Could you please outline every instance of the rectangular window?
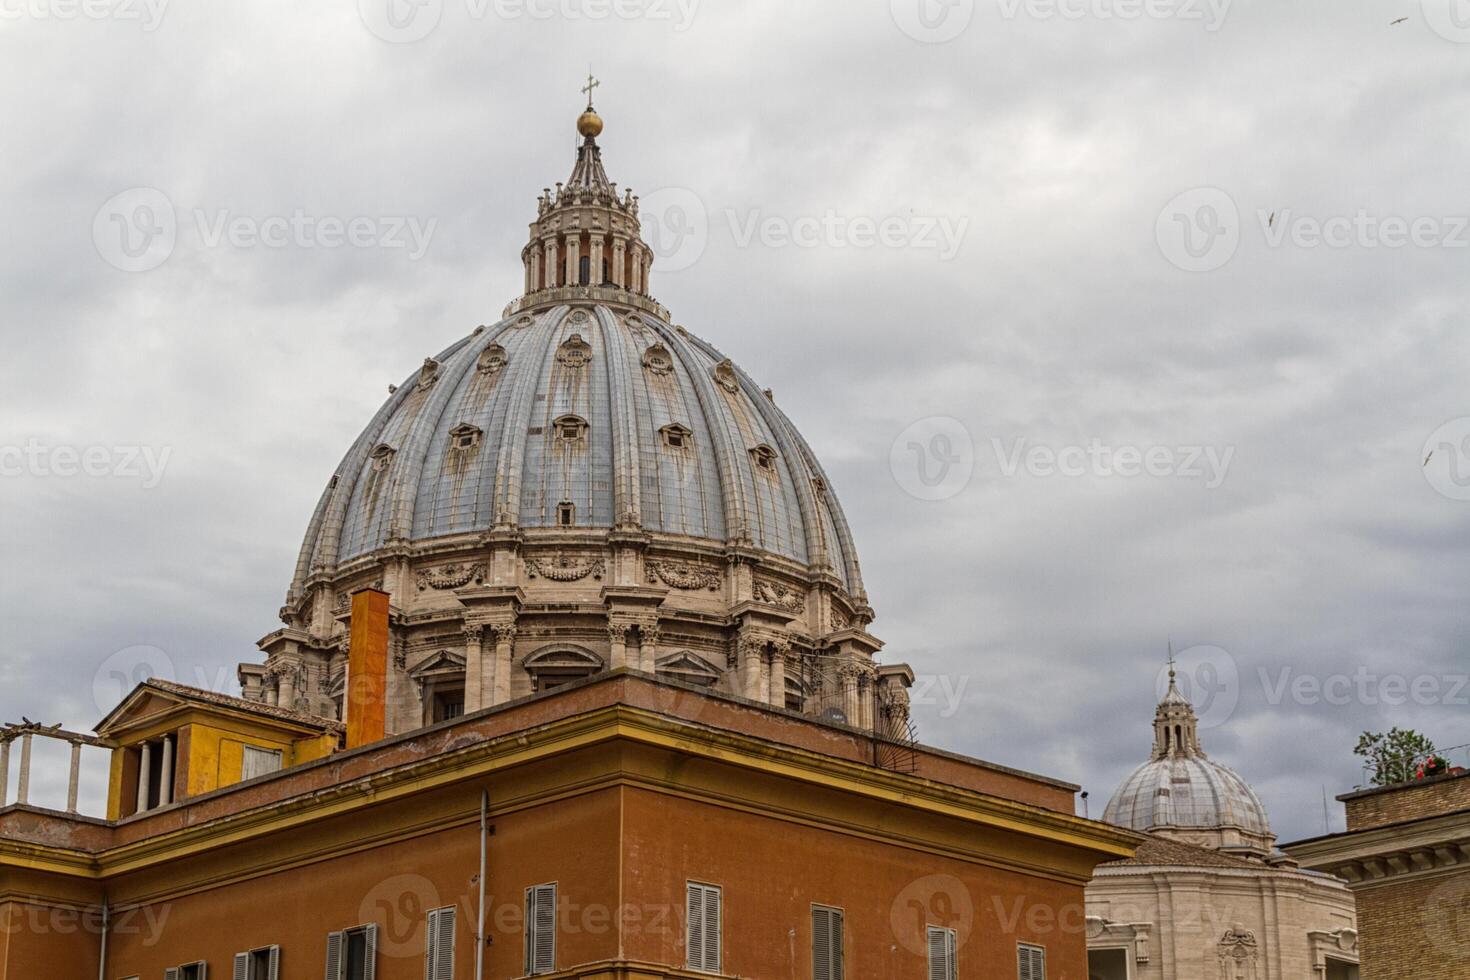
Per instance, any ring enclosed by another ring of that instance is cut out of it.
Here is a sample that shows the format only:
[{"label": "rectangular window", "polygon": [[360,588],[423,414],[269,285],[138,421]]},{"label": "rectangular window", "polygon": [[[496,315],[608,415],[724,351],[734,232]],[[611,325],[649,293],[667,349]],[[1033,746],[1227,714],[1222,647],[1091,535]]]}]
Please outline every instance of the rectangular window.
[{"label": "rectangular window", "polygon": [[687,964],[689,968],[700,972],[721,973],[721,889],[717,886],[687,882]]},{"label": "rectangular window", "polygon": [[957,946],[955,930],[946,928],[931,926],[927,929],[928,963],[928,980],[957,980]]},{"label": "rectangular window", "polygon": [[165,980],[207,980],[207,964],[204,960],[165,969]]},{"label": "rectangular window", "polygon": [[276,772],[282,768],[283,754],[280,750],[271,750],[259,748],[252,746],[244,746],[242,756],[242,781]]},{"label": "rectangular window", "polygon": [[330,933],[328,937],[326,980],[375,980],[377,952],[376,945],[377,927],[374,923],[342,931]]},{"label": "rectangular window", "polygon": [[233,980],[279,980],[280,947],[276,946],[268,946],[237,954],[233,962]]},{"label": "rectangular window", "polygon": [[1024,944],[1018,944],[1018,980],[1046,980],[1045,949],[1041,947]]},{"label": "rectangular window", "polygon": [[835,908],[812,905],[812,932],[813,980],[844,980],[843,954],[843,912]]},{"label": "rectangular window", "polygon": [[455,918],[457,910],[452,906],[430,911],[427,918],[426,957],[425,980],[453,980],[454,969]]},{"label": "rectangular window", "polygon": [[551,883],[533,886],[527,889],[525,895],[525,972],[528,976],[554,972],[556,968],[556,924],[557,884]]}]

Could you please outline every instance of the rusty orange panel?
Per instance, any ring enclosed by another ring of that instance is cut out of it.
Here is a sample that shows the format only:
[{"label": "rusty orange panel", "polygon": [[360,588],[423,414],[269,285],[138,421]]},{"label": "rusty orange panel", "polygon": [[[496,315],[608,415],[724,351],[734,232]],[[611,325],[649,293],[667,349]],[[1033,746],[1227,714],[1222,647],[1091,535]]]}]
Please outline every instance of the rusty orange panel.
[{"label": "rusty orange panel", "polygon": [[350,641],[346,695],[347,748],[352,748],[382,739],[385,735],[385,721],[389,604],[389,594],[375,589],[366,589],[353,594],[350,627]]}]

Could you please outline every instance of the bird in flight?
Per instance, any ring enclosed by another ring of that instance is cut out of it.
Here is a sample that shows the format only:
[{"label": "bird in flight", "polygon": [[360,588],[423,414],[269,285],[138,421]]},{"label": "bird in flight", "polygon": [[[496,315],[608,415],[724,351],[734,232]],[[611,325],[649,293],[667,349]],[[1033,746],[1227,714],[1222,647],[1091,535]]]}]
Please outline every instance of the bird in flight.
[{"label": "bird in flight", "polygon": [[1424,465],[1426,468],[1434,453],[1434,450],[1432,450],[1425,456],[1423,467]]},{"label": "bird in flight", "polygon": [[1396,26],[1405,22],[1410,18],[1406,16],[1392,21],[1390,26]]}]

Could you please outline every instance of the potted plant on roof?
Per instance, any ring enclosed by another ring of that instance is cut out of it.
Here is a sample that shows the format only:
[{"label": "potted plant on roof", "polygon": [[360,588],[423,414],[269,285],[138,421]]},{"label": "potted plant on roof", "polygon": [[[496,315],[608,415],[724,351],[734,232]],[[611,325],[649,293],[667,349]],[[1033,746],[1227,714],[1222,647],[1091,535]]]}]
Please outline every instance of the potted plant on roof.
[{"label": "potted plant on roof", "polygon": [[1444,757],[1437,755],[1431,755],[1418,765],[1416,773],[1416,779],[1421,780],[1443,775],[1449,771],[1449,763]]}]

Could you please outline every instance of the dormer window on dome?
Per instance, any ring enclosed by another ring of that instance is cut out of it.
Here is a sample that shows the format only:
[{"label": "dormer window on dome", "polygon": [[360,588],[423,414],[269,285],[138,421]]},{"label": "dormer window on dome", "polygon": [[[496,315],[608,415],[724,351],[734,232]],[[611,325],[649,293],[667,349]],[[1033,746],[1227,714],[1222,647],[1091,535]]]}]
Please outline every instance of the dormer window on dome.
[{"label": "dormer window on dome", "polygon": [[477,361],[477,371],[482,374],[494,375],[500,372],[508,362],[508,356],[504,347],[497,343],[489,346],[481,353]]},{"label": "dormer window on dome", "polygon": [[468,451],[477,447],[483,435],[482,430],[468,423],[463,423],[450,430],[450,448],[457,451]]},{"label": "dormer window on dome", "polygon": [[587,420],[572,414],[568,414],[559,417],[552,422],[553,431],[558,441],[563,442],[579,442],[583,440],[588,428]]},{"label": "dormer window on dome", "polygon": [[379,443],[370,454],[371,465],[375,471],[385,470],[391,466],[396,452],[393,447],[385,443]]},{"label": "dormer window on dome", "polygon": [[662,344],[657,343],[645,350],[642,361],[643,365],[650,373],[661,376],[670,374],[673,369],[673,360],[671,354]]},{"label": "dormer window on dome", "polygon": [[672,423],[661,428],[660,433],[666,447],[673,449],[683,449],[689,446],[693,433],[689,428],[678,423]]},{"label": "dormer window on dome", "polygon": [[583,367],[591,361],[591,347],[580,335],[574,333],[562,344],[557,353],[557,359],[561,364],[574,369]]},{"label": "dormer window on dome", "polygon": [[777,453],[769,445],[761,444],[750,449],[751,457],[757,468],[768,471],[774,470]]}]

